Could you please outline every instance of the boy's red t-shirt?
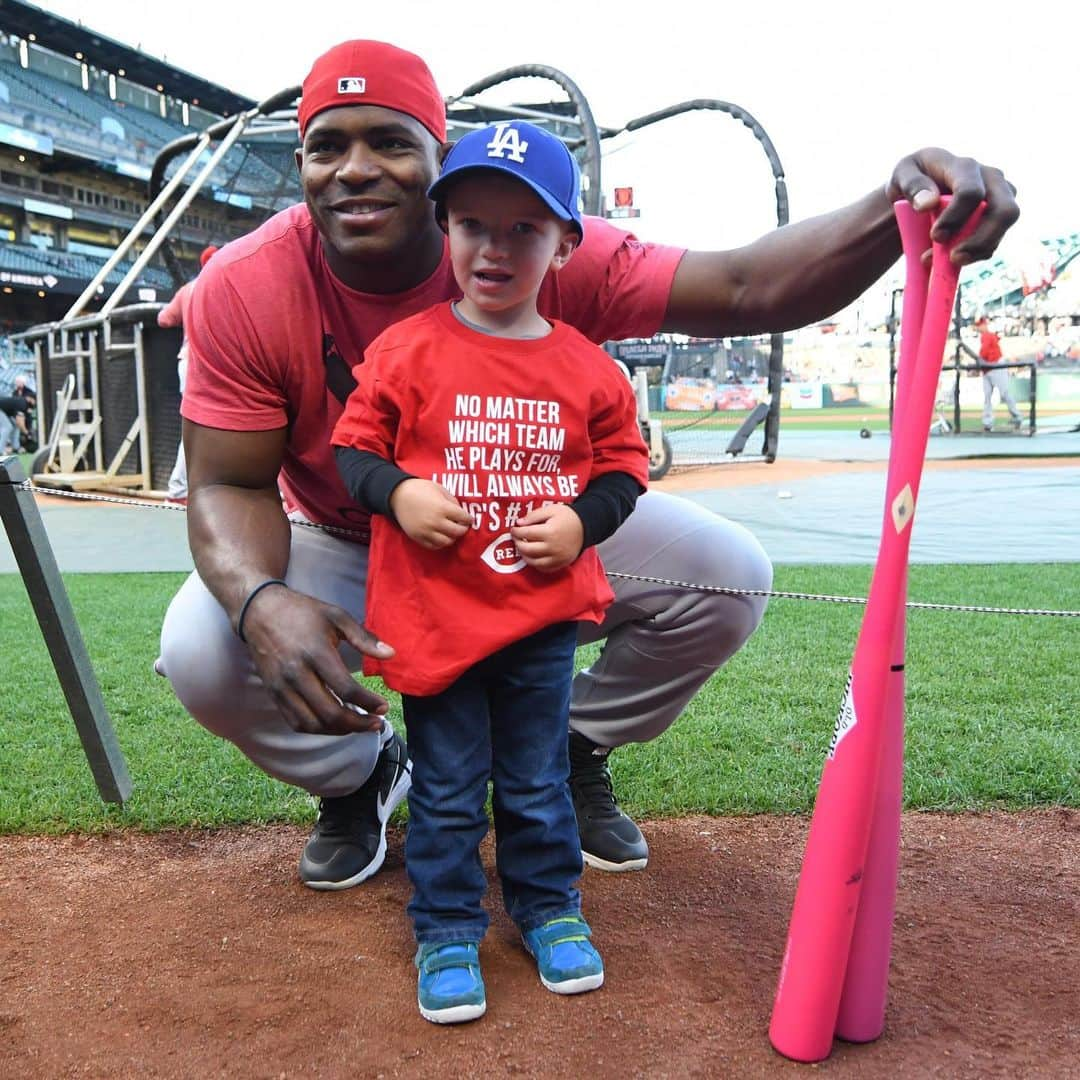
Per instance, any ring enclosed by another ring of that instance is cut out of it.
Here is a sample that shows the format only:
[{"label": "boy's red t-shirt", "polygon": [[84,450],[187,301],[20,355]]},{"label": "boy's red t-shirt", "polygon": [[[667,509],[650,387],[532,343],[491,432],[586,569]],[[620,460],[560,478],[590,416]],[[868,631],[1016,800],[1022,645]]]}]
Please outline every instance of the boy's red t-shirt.
[{"label": "boy's red t-shirt", "polygon": [[610,357],[572,328],[558,321],[544,338],[523,340],[492,337],[462,324],[446,302],[390,328],[372,344],[332,441],[380,455],[414,476],[439,482],[473,515],[473,527],[455,544],[434,552],[421,547],[385,516],[374,519],[364,625],[398,651],[389,661],[364,657],[364,674],[379,674],[394,690],[419,696],[438,693],[481,659],[545,626],[564,621],[600,621],[613,596],[594,546],[557,573],[543,573],[524,564],[509,532],[523,514],[549,503],[572,503],[596,476],[615,471],[631,475],[643,489],[648,484],[648,453],[640,433],[631,385]]},{"label": "boy's red t-shirt", "polygon": [[[355,530],[358,539],[366,539],[370,516],[348,498],[333,459],[329,438],[355,382],[351,370],[362,362],[364,350],[386,327],[442,301],[460,297],[447,253],[431,277],[409,291],[385,295],[356,292],[338,281],[327,266],[319,234],[304,204],[298,204],[275,216],[256,231],[222,248],[201,272],[186,328],[191,355],[181,413],[196,424],[231,431],[265,431],[289,426],[287,442],[279,483],[288,511],[313,522]],[[584,241],[565,268],[545,281],[537,306],[543,315],[573,325],[591,341],[652,336],[660,327],[683,249],[642,243],[601,219],[586,218]]]}]

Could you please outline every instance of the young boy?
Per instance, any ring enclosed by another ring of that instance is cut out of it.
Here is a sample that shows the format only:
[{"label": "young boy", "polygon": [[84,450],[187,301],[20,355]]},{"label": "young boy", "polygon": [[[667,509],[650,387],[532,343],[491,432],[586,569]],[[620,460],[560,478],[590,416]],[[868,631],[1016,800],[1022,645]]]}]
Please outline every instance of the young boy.
[{"label": "young boy", "polygon": [[561,140],[530,124],[513,120],[470,133],[453,147],[429,193],[448,238],[453,271],[463,296],[393,325],[371,344],[333,439],[342,476],[353,498],[374,513],[365,625],[396,648],[393,658],[365,661],[365,669],[401,692],[413,766],[406,862],[414,892],[409,908],[417,941],[418,1001],[423,1017],[443,1024],[475,1019],[487,1008],[477,949],[487,927],[479,844],[487,829],[487,783],[492,779],[497,863],[506,911],[520,929],[546,988],[565,995],[591,990],[603,983],[603,965],[580,909],[581,852],[569,790],[566,732],[578,621],[599,622],[613,597],[594,547],[618,528],[647,484],[648,462],[629,383],[605,353],[567,325],[540,317],[535,301],[546,275],[566,265],[582,235],[577,164]]}]

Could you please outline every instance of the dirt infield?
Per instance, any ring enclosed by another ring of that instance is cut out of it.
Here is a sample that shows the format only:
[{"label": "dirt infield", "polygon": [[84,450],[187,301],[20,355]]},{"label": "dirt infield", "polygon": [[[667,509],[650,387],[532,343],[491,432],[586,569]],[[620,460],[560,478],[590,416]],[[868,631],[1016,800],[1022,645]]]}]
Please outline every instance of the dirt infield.
[{"label": "dirt infield", "polygon": [[[809,1074],[772,1052],[765,1033],[808,821],[800,818],[695,818],[646,824],[653,854],[647,871],[619,876],[587,871],[583,884],[586,907],[608,967],[605,987],[580,998],[560,998],[542,989],[506,918],[497,912],[482,951],[490,1008],[481,1021],[447,1029],[426,1023],[416,1010],[400,831],[392,832],[387,868],[370,882],[341,894],[314,894],[299,884],[294,867],[304,833],[291,827],[80,838],[0,837],[0,1077],[90,1077],[756,1077]],[[1080,812],[1048,810],[1016,814],[906,815],[890,1002],[885,1035],[873,1045],[840,1045],[818,1070],[839,1077],[1066,1077],[1080,1069],[1080,996],[1077,975]]]},{"label": "dirt infield", "polygon": [[[650,482],[650,488],[669,492],[759,485],[782,484],[802,479],[840,474],[886,472],[888,461],[828,461],[813,459],[782,458],[770,464],[736,461],[720,465],[678,467],[660,480]],[[1045,457],[1017,456],[1013,457],[965,458],[926,460],[925,471],[953,471],[963,469],[1078,468],[1078,460],[1074,457]],[[39,491],[36,495],[36,502],[43,507],[116,508],[133,502],[159,506],[163,500],[136,493],[126,492],[117,497],[125,501],[78,501],[62,495],[45,494]]]}]

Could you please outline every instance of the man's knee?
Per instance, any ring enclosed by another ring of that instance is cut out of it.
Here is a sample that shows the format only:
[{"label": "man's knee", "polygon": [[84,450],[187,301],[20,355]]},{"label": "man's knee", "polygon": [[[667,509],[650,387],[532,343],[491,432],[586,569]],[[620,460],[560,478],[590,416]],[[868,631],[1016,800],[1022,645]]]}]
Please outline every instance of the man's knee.
[{"label": "man's knee", "polygon": [[720,517],[715,533],[701,546],[702,556],[707,562],[708,580],[734,588],[750,591],[768,591],[772,587],[773,571],[771,560],[757,539],[747,528]]},{"label": "man's knee", "polygon": [[[639,651],[652,657],[669,656],[680,666],[717,669],[746,642],[762,620],[772,582],[772,563],[756,538],[746,528],[716,515],[686,515],[665,544],[639,567],[643,582],[625,581],[618,583],[624,610],[636,611],[641,631],[649,636],[636,644]],[[654,578],[666,582],[659,588],[648,580]]]},{"label": "man's knee", "polygon": [[744,527],[722,518],[717,518],[715,526],[696,536],[691,560],[694,572],[693,582],[713,588],[694,590],[691,601],[696,641],[691,648],[700,666],[716,669],[728,661],[750,638],[763,618],[773,577],[772,564],[758,540]]},{"label": "man's knee", "polygon": [[748,636],[760,621],[767,603],[767,595],[772,586],[773,572],[771,561],[757,539],[745,527],[718,516],[714,525],[695,534],[689,540],[683,561],[693,573],[692,582],[721,591],[701,590],[696,593],[707,610],[717,612],[719,618],[748,625],[744,636]]}]

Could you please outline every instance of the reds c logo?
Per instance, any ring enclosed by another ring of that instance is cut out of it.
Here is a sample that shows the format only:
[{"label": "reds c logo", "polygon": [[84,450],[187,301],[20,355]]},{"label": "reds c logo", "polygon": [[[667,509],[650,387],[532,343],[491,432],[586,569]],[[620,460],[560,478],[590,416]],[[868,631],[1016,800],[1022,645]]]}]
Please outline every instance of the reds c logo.
[{"label": "reds c logo", "polygon": [[507,122],[503,122],[496,125],[495,133],[491,142],[487,143],[488,157],[507,158],[517,163],[525,163],[524,155],[528,148],[528,142],[521,140],[519,131]]},{"label": "reds c logo", "polygon": [[481,559],[495,572],[501,574],[509,574],[517,572],[527,565],[515,547],[510,533],[506,532],[495,538],[488,546],[481,555]]}]

